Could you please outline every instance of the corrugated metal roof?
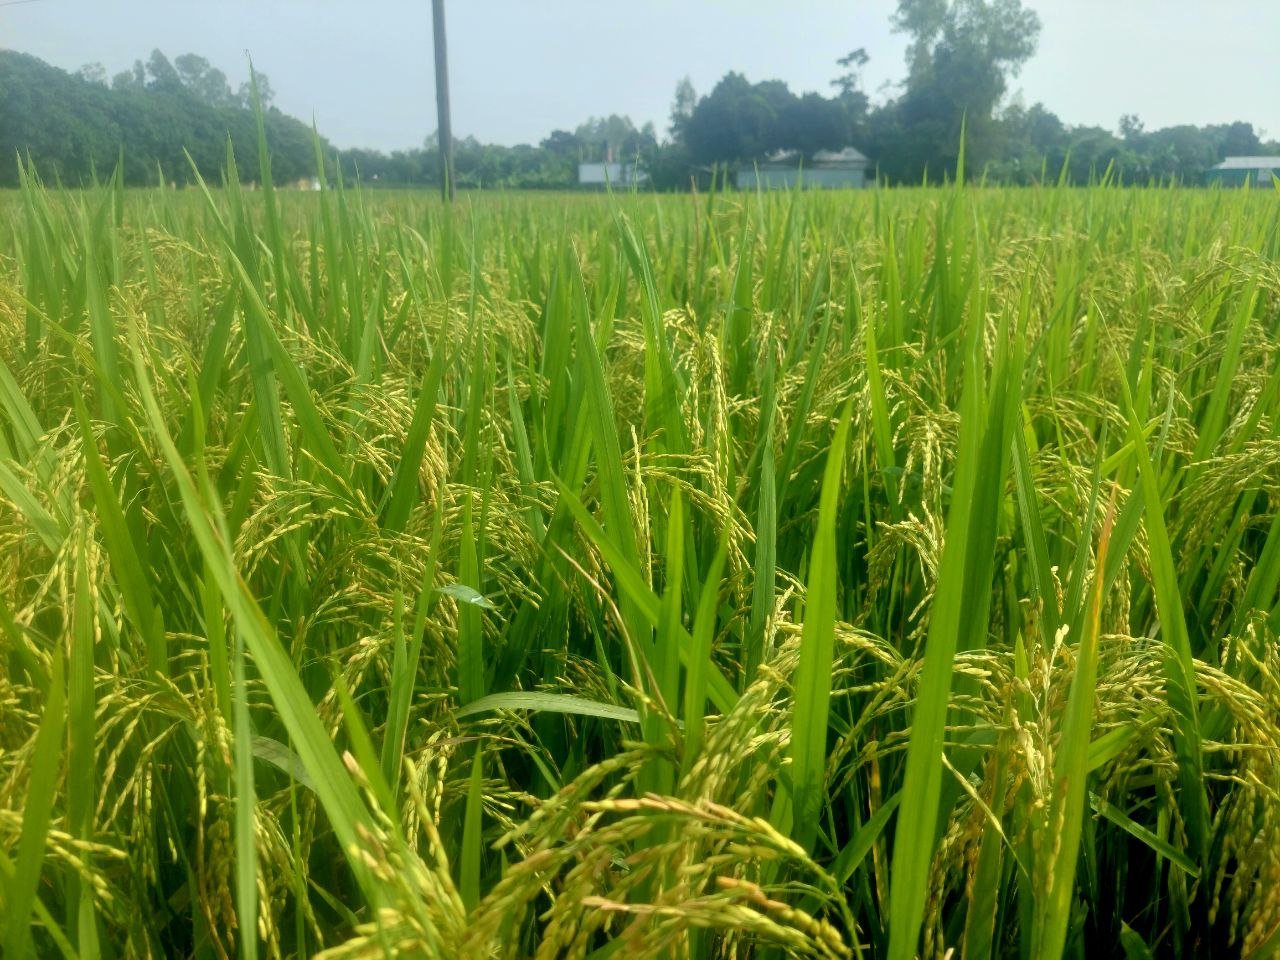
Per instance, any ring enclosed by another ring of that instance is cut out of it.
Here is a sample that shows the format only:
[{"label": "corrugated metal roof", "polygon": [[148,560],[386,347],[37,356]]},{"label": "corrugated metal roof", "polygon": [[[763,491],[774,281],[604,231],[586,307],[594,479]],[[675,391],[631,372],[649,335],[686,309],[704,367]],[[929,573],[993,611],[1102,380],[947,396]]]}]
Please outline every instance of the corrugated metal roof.
[{"label": "corrugated metal roof", "polygon": [[[869,163],[868,157],[854,147],[848,146],[838,151],[824,150],[817,151],[813,156],[812,163],[805,165],[811,167],[835,165],[864,165]],[[777,151],[767,156],[761,166],[793,167],[801,164],[802,156],[798,150],[787,149]],[[743,169],[749,168],[751,164],[744,164]]]},{"label": "corrugated metal roof", "polygon": [[852,146],[848,146],[838,151],[825,150],[814,153],[814,163],[867,163],[868,157]]},{"label": "corrugated metal roof", "polygon": [[1238,157],[1228,157],[1214,167],[1215,170],[1251,170],[1280,168],[1280,156],[1240,156]]}]

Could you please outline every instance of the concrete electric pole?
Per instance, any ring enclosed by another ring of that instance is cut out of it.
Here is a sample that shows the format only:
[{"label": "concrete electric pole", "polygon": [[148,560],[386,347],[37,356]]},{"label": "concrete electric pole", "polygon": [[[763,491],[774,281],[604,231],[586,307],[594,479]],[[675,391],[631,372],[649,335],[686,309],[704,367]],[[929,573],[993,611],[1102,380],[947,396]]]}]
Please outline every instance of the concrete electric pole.
[{"label": "concrete electric pole", "polygon": [[453,171],[453,148],[451,131],[447,52],[444,11],[444,0],[432,0],[434,44],[435,78],[438,120],[438,141],[442,200],[452,201],[455,190]]}]

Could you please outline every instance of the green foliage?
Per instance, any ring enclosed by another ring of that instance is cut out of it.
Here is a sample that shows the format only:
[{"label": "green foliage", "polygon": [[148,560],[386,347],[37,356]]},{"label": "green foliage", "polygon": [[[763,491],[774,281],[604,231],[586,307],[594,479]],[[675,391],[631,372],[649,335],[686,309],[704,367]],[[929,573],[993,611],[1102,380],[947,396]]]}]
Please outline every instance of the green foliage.
[{"label": "green foliage", "polygon": [[[868,54],[860,48],[836,60],[835,97],[793,91],[780,79],[755,82],[732,70],[701,98],[686,77],[676,87],[667,139],[619,114],[590,118],[571,130],[553,130],[537,144],[501,146],[466,136],[454,139],[456,185],[468,189],[568,189],[576,187],[578,163],[613,161],[639,164],[653,189],[666,191],[708,188],[716,171],[785,151],[809,161],[819,151],[853,146],[870,156],[881,182],[915,184],[954,175],[963,126],[969,178],[1018,184],[1055,181],[1065,172],[1068,182],[1083,184],[1109,176],[1124,182],[1201,184],[1207,170],[1225,156],[1280,152],[1280,145],[1264,143],[1245,122],[1145,131],[1137,117],[1121,116],[1119,135],[1098,127],[1069,127],[1040,102],[1029,107],[1005,101],[1009,78],[1035,49],[1039,20],[1017,0],[903,0],[893,22],[911,37],[907,79],[900,93],[874,105],[861,85]],[[123,157],[122,175],[128,185],[190,184],[196,172],[214,182],[225,164],[227,137],[236,147],[236,167],[246,183],[256,179],[251,84],[232,90],[223,71],[191,52],[170,60],[158,50],[108,83],[102,65],[88,64],[72,75],[19,53],[0,50],[0,187],[19,184],[19,164],[29,158],[47,179],[85,186]],[[421,147],[388,152],[359,148],[337,151],[319,142],[327,179],[354,178],[367,186],[438,186],[438,149],[433,134]],[[260,72],[256,75],[278,183],[291,183],[315,173],[312,130],[273,107],[271,85]]]},{"label": "green foliage", "polygon": [[[131,185],[155,185],[160,177],[167,183],[187,184],[193,181],[191,158],[200,175],[216,182],[225,164],[228,136],[237,148],[237,166],[253,179],[255,134],[247,89],[233,96],[222,73],[189,53],[172,63],[159,51],[109,88],[85,75],[71,75],[26,54],[0,49],[0,186],[17,186],[20,163],[30,159],[45,178],[71,185],[90,185],[96,173],[108,172],[122,158],[124,181]],[[276,176],[283,182],[311,176],[314,171],[312,133],[309,127],[271,107],[263,116],[271,137]]]},{"label": "green foliage", "polygon": [[903,94],[884,108],[874,123],[883,168],[893,179],[917,183],[928,170],[937,179],[956,168],[962,123],[965,129],[970,168],[980,171],[991,158],[996,110],[1006,91],[1008,79],[1034,52],[1040,26],[1038,16],[1017,0],[899,0],[893,25],[911,39],[906,58],[908,71]]},{"label": "green foliage", "polygon": [[691,160],[698,164],[757,160],[780,150],[798,150],[807,158],[822,149],[839,149],[848,144],[851,132],[849,116],[843,103],[811,92],[798,97],[782,81],[772,80],[752,84],[741,74],[731,72],[722,78],[708,95],[700,99],[680,128],[682,143],[687,146]]}]

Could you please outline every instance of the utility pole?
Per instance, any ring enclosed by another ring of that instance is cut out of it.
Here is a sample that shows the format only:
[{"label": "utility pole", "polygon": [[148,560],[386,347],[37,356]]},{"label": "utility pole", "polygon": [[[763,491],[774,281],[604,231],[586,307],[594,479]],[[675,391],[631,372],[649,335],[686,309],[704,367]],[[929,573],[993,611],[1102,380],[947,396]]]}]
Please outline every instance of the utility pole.
[{"label": "utility pole", "polygon": [[434,45],[435,79],[438,120],[438,142],[442,200],[452,201],[455,193],[453,170],[453,148],[451,131],[447,52],[444,12],[444,0],[432,0]]}]

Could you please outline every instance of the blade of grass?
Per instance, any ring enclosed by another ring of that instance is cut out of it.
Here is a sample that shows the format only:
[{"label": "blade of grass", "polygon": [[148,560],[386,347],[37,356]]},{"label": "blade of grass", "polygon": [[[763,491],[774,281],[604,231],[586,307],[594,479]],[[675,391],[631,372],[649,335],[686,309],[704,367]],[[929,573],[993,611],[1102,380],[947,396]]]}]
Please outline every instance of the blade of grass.
[{"label": "blade of grass", "polygon": [[712,659],[712,650],[722,575],[727,555],[728,544],[726,532],[712,561],[703,584],[695,617],[689,650],[682,717],[684,724],[684,756],[683,773],[688,772],[701,752],[710,677],[720,675]]},{"label": "blade of grass", "polygon": [[73,401],[80,432],[86,477],[93,495],[99,528],[106,546],[113,576],[119,587],[121,599],[145,645],[149,670],[163,677],[169,677],[168,653],[162,617],[148,581],[149,564],[145,564],[131,533],[119,500],[102,461],[83,400],[75,393]]},{"label": "blade of grass", "polygon": [[791,809],[787,817],[793,837],[805,850],[812,850],[823,801],[833,663],[838,577],[836,526],[844,462],[847,453],[852,407],[851,400],[844,407],[827,455],[806,590],[799,658],[793,682],[793,711],[789,749],[791,764]]},{"label": "blade of grass", "polygon": [[[402,658],[397,659],[393,667],[389,696],[388,714],[381,761],[382,773],[387,782],[394,785],[399,782],[398,772],[403,756],[409,716],[427,619],[431,608],[443,526],[443,499],[438,499],[434,510],[428,558],[418,595],[410,640]],[[399,610],[396,610],[396,630],[402,634],[403,628]],[[397,606],[402,602],[397,592]]]},{"label": "blade of grass", "polygon": [[1177,759],[1179,784],[1178,801],[1192,846],[1201,862],[1205,862],[1208,855],[1212,829],[1203,774],[1203,759],[1197,703],[1196,670],[1185,618],[1157,477],[1147,452],[1127,381],[1121,378],[1122,395],[1129,420],[1130,437],[1136,453],[1139,479],[1138,491],[1144,505],[1151,568],[1157,615],[1162,634],[1163,662],[1168,700],[1176,718],[1174,742]]},{"label": "blade of grass", "polygon": [[640,723],[639,713],[634,709],[587,699],[575,695],[538,691],[534,692],[509,692],[488,694],[456,709],[452,714],[457,719],[494,711],[509,710],[569,714],[613,720],[626,723]]},{"label": "blade of grass", "polygon": [[1072,915],[1076,873],[1080,852],[1079,846],[1087,792],[1088,763],[1096,692],[1099,637],[1104,585],[1103,574],[1115,516],[1116,491],[1114,487],[1111,500],[1099,540],[1093,588],[1076,657],[1076,667],[1071,685],[1054,766],[1054,792],[1049,813],[1050,828],[1056,835],[1049,884],[1042,901],[1043,916],[1038,955],[1053,960],[1062,956]]},{"label": "blade of grass", "polygon": [[44,858],[46,840],[55,805],[59,771],[62,764],[66,693],[61,652],[54,654],[50,668],[51,680],[48,698],[36,736],[27,786],[12,882],[6,885],[6,914],[3,931],[4,955],[10,957],[28,956],[31,948],[30,919],[37,896]]},{"label": "blade of grass", "polygon": [[990,401],[984,395],[978,325],[969,323],[960,411],[960,441],[942,556],[923,655],[923,668],[914,702],[891,870],[889,960],[910,960],[916,953],[925,906],[942,791],[942,754],[955,656],[962,643],[971,647],[986,637],[999,500],[1003,490],[1008,439],[1018,402],[1017,380],[997,361]]}]

